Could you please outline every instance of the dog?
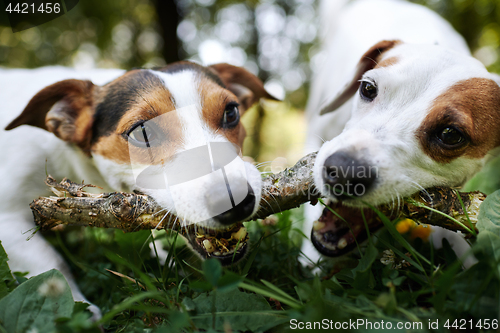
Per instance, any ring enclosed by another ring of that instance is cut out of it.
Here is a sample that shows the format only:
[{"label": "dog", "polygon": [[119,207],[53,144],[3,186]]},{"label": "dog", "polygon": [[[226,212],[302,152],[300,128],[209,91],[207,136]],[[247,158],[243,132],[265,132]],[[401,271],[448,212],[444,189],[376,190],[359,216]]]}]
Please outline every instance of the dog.
[{"label": "dog", "polygon": [[[264,89],[261,81],[245,69],[227,64],[217,64],[205,67],[189,62],[178,62],[159,69],[109,70],[76,71],[68,68],[50,67],[33,70],[11,69],[0,69],[1,121],[6,130],[0,132],[0,150],[4,159],[0,166],[2,176],[0,208],[1,242],[9,257],[11,271],[28,271],[31,277],[55,267],[65,275],[76,301],[87,301],[78,288],[64,260],[38,232],[31,239],[26,232],[34,228],[33,218],[28,205],[35,198],[49,194],[43,182],[47,172],[59,180],[63,177],[101,186],[104,191],[137,191],[150,195],[168,212],[176,215],[180,224],[185,227],[193,223],[208,230],[224,229],[248,218],[258,209],[261,195],[261,176],[255,166],[241,159],[241,147],[246,133],[239,117],[253,104],[261,98],[275,99]],[[218,253],[209,248],[211,244],[192,242],[193,247],[205,257],[210,256],[225,260],[242,258],[246,249],[241,247],[230,253]],[[247,234],[241,225],[238,235]],[[92,305],[91,310],[98,314],[98,309]]]},{"label": "dog", "polygon": [[[365,229],[359,208],[391,203],[396,207],[402,198],[433,186],[460,187],[481,169],[485,163],[500,152],[500,76],[488,72],[480,62],[472,57],[465,41],[444,19],[423,6],[399,0],[356,0],[352,1],[326,1],[322,2],[323,24],[323,51],[324,63],[313,79],[306,113],[309,120],[308,151],[318,151],[313,171],[316,186],[349,222],[349,227],[337,222],[332,214],[313,224],[321,214],[322,207],[307,207],[304,232],[311,235],[316,249],[328,256],[342,255],[356,247],[355,236],[363,233]],[[431,234],[439,244],[444,233],[459,257],[467,251],[467,242],[456,233],[440,230]],[[302,252],[316,262],[320,257],[310,242],[305,243]]]}]

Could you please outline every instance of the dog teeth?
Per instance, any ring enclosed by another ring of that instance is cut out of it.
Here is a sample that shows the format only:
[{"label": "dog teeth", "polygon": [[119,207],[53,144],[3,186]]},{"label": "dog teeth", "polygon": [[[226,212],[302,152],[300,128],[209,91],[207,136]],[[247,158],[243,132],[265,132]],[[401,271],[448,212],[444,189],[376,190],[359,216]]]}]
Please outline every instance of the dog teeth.
[{"label": "dog teeth", "polygon": [[246,228],[242,227],[236,232],[231,234],[231,238],[238,240],[241,240],[245,238],[247,234]]},{"label": "dog teeth", "polygon": [[339,240],[338,244],[337,244],[339,249],[344,249],[347,245],[347,240],[345,238],[341,238],[343,239]]},{"label": "dog teeth", "polygon": [[314,221],[313,225],[313,229],[316,231],[318,231],[324,228],[326,224],[322,222],[318,221]]},{"label": "dog teeth", "polygon": [[204,240],[203,241],[203,245],[207,252],[210,253],[214,252],[215,251],[215,247],[212,244],[210,240],[206,239]]}]

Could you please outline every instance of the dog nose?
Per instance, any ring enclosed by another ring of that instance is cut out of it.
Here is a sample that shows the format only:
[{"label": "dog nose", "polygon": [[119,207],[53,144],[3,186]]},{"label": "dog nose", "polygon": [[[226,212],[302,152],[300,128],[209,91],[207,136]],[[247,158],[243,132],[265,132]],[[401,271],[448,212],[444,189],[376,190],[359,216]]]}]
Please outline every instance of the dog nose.
[{"label": "dog nose", "polygon": [[[242,188],[236,189],[233,186],[233,191],[227,186],[223,186],[226,184],[221,184],[213,187],[206,197],[207,205],[210,212],[219,212],[225,208],[229,208],[223,212],[213,216],[213,219],[224,225],[229,225],[244,220],[250,216],[254,209],[256,200],[254,192],[249,184],[247,183],[239,186],[247,186],[248,190],[245,187],[246,196],[241,200]],[[240,199],[238,202],[238,195],[235,191],[241,192],[239,194]]]},{"label": "dog nose", "polygon": [[374,184],[377,176],[376,168],[358,159],[354,158],[347,152],[343,151],[339,151],[329,156],[324,163],[323,174],[323,179],[330,193],[334,196],[339,198],[360,197],[364,195]]}]

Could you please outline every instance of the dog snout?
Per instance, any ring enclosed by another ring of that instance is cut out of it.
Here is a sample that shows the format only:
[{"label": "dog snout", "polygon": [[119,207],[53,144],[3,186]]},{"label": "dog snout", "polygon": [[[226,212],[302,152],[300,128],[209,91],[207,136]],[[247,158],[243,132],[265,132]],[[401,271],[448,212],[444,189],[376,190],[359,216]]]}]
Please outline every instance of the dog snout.
[{"label": "dog snout", "polygon": [[376,179],[376,169],[364,161],[354,157],[349,152],[339,151],[329,156],[325,161],[323,169],[323,178],[325,186],[330,194],[340,199],[346,199],[352,197],[361,197],[372,187]]},{"label": "dog snout", "polygon": [[206,196],[206,202],[209,210],[212,214],[214,220],[224,225],[229,225],[244,220],[250,216],[254,209],[256,201],[255,193],[247,181],[234,184],[220,184],[213,186]]}]

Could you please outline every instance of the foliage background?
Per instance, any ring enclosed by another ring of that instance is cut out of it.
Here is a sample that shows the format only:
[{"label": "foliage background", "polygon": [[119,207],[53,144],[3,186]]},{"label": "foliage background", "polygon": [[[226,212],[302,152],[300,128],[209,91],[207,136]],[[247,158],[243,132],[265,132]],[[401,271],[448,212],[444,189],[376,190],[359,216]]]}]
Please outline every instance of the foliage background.
[{"label": "foliage background", "polygon": [[[302,155],[305,129],[301,111],[305,107],[310,77],[324,60],[317,44],[318,27],[317,0],[122,0],[118,1],[84,0],[65,15],[43,25],[17,33],[11,33],[5,13],[0,10],[0,66],[32,68],[49,65],[71,66],[82,69],[95,67],[110,68],[124,68],[161,66],[180,59],[188,59],[206,64],[225,62],[245,67],[259,76],[274,95],[286,100],[287,105],[268,104],[260,111],[244,119],[250,135],[245,148],[246,153],[258,161],[273,161],[273,171],[279,170],[283,165],[292,165]],[[499,46],[500,42],[500,3],[495,0],[412,0],[430,7],[446,18],[465,37],[475,56],[493,71],[500,72]]]},{"label": "foliage background", "polygon": [[[51,22],[19,33],[11,33],[4,11],[0,11],[0,59],[0,64],[9,67],[35,67],[58,64],[80,68],[99,67],[125,68],[158,66],[180,59],[190,59],[206,64],[223,61],[246,67],[266,81],[281,98],[286,93],[289,101],[296,106],[303,107],[306,101],[307,83],[312,72],[317,68],[320,58],[315,40],[318,32],[315,0],[171,0],[165,1],[143,0],[104,1],[87,0],[80,2],[73,10]],[[491,70],[500,69],[498,49],[500,42],[500,4],[493,0],[413,0],[431,8],[446,18],[466,39],[474,54]]]}]

